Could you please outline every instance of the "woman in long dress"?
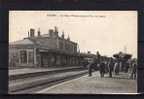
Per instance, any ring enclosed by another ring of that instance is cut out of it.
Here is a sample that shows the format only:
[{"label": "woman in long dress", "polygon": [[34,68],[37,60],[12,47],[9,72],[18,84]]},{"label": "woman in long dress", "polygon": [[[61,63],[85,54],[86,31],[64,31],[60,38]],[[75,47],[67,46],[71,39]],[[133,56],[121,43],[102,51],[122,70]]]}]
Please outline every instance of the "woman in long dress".
[{"label": "woman in long dress", "polygon": [[114,65],[114,71],[116,75],[119,75],[119,69],[120,71],[119,67],[119,63],[117,61]]}]

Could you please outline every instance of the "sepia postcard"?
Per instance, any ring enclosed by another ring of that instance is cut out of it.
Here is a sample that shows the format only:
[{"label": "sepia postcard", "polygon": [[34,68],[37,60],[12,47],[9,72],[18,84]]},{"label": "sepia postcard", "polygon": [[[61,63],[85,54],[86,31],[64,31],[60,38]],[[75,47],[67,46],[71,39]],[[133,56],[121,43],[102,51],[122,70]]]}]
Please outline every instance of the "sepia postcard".
[{"label": "sepia postcard", "polygon": [[37,11],[20,11],[10,10],[9,13],[9,86],[9,94],[136,94],[137,92],[137,36],[138,32],[137,27],[137,11],[53,11],[49,10],[45,11],[41,10]]}]

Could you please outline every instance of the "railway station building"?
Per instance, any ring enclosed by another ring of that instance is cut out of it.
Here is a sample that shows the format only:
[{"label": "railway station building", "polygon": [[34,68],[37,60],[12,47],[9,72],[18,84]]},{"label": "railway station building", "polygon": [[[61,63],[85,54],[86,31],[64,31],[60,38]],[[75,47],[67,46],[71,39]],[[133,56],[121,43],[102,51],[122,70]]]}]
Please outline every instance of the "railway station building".
[{"label": "railway station building", "polygon": [[[70,37],[65,38],[65,36],[64,31],[60,37],[59,34],[57,27],[53,28],[55,29],[49,29],[49,30],[48,34],[41,34],[40,28],[37,32],[34,31],[36,30],[31,28],[28,33],[28,37],[18,41],[12,42],[9,45],[9,65],[12,66],[26,66],[42,67],[59,66],[66,66],[77,65],[81,65],[81,62],[86,55],[79,53],[78,49],[77,48],[78,44],[77,43],[70,40]],[[37,36],[35,35],[36,33],[37,35]]]}]

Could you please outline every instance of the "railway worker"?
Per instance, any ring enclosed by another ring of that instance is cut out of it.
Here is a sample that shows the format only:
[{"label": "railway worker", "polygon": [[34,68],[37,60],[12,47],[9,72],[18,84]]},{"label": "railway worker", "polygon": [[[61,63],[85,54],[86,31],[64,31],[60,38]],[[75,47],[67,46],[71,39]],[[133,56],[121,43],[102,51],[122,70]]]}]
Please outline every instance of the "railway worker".
[{"label": "railway worker", "polygon": [[109,76],[110,77],[112,77],[112,73],[114,65],[113,60],[111,57],[108,64]]},{"label": "railway worker", "polygon": [[105,62],[103,61],[102,60],[99,66],[100,76],[103,77],[104,77],[105,71]]}]

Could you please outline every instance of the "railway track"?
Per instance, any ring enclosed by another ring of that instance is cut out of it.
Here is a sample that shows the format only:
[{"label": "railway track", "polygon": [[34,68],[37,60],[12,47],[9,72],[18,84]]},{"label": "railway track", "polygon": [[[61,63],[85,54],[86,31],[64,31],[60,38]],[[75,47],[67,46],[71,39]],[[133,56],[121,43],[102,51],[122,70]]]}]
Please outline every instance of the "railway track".
[{"label": "railway track", "polygon": [[86,74],[87,74],[87,70],[84,68],[73,68],[71,69],[55,71],[50,71],[42,73],[41,71],[41,73],[31,74],[26,76],[26,73],[25,75],[17,76],[15,79],[13,75],[13,77],[9,79],[9,93],[12,94],[29,94],[34,93],[43,89],[57,84],[62,82],[67,81],[72,79],[77,78]]}]

